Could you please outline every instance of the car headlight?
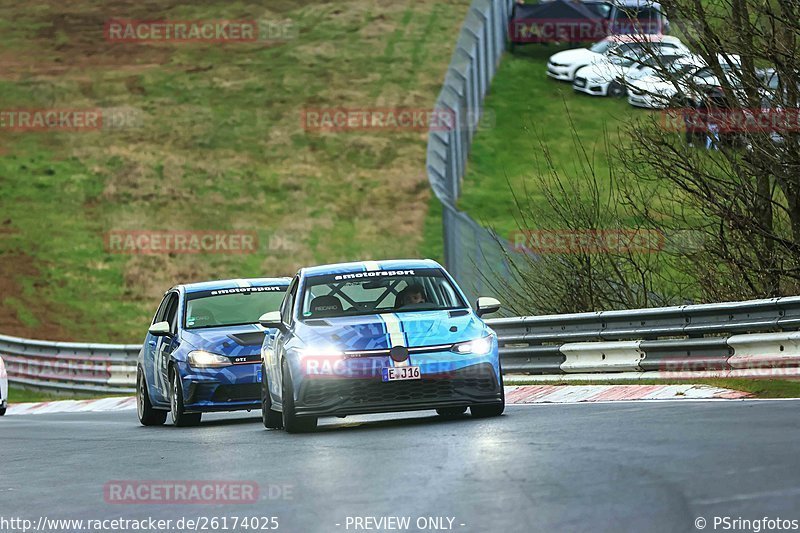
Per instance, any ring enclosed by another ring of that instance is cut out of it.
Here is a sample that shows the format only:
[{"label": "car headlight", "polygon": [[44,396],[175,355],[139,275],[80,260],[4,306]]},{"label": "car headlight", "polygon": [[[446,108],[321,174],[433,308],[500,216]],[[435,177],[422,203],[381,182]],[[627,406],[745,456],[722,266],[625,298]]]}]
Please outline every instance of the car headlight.
[{"label": "car headlight", "polygon": [[193,351],[188,354],[188,361],[190,366],[197,368],[215,368],[229,366],[232,364],[229,358],[224,356],[201,350]]},{"label": "car headlight", "polygon": [[450,350],[458,354],[465,354],[486,355],[491,351],[493,343],[493,336],[491,335],[478,339],[454,344]]}]

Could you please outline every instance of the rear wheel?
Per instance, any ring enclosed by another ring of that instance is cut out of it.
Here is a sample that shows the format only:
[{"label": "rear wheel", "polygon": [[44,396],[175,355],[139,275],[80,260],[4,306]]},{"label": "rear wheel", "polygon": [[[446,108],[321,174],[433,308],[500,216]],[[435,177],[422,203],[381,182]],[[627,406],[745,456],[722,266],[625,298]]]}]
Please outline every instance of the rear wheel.
[{"label": "rear wheel", "polygon": [[261,387],[262,403],[262,421],[265,428],[272,429],[280,429],[283,425],[282,414],[273,410],[267,379],[266,369],[262,365],[262,383]]},{"label": "rear wheel", "polygon": [[6,413],[7,409],[6,407],[2,407],[1,409],[0,407],[0,416],[4,416]]},{"label": "rear wheel", "polygon": [[317,417],[305,416],[307,417],[298,416],[295,412],[293,384],[286,360],[282,361],[282,416],[283,426],[288,433],[297,433],[313,431],[317,426]]},{"label": "rear wheel", "polygon": [[462,415],[467,411],[467,407],[449,407],[447,408],[440,408],[436,409],[437,414],[445,418],[453,418]]},{"label": "rear wheel", "polygon": [[189,413],[185,412],[181,380],[178,371],[174,369],[171,373],[171,416],[174,426],[181,427],[196,426],[201,422],[202,413]]},{"label": "rear wheel", "polygon": [[148,389],[143,371],[140,367],[137,371],[137,385],[136,389],[137,411],[138,418],[141,424],[145,426],[150,426],[163,425],[167,417],[167,411],[159,410],[154,409],[150,401]]}]

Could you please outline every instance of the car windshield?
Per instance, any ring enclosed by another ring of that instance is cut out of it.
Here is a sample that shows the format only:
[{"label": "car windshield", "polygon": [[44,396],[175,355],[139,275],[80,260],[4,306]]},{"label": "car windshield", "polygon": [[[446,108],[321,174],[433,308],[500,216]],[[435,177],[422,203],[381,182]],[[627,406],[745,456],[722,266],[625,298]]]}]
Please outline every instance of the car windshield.
[{"label": "car windshield", "polygon": [[605,54],[609,49],[612,45],[612,41],[604,39],[592,45],[590,48],[591,51],[600,54]]},{"label": "car windshield", "polygon": [[279,311],[287,286],[269,286],[263,287],[231,288],[191,293],[186,296],[185,323],[185,329],[196,329],[238,325],[255,324],[265,312]]},{"label": "car windshield", "polygon": [[435,268],[402,270],[365,272],[312,276],[306,279],[302,301],[301,318],[307,319],[387,313],[458,309],[468,307],[441,269]]}]

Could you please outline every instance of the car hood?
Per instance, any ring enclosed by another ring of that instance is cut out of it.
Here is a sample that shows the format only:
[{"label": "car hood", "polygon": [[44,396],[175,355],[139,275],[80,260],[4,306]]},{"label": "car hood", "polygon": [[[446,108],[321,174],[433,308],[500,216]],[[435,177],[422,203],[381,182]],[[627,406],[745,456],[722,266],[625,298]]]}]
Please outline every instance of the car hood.
[{"label": "car hood", "polygon": [[581,62],[588,63],[599,60],[604,57],[586,48],[581,48],[562,51],[552,55],[549,60],[549,62],[567,65],[572,65]]},{"label": "car hood", "polygon": [[608,61],[598,61],[580,70],[579,75],[588,79],[611,81],[625,72],[626,68],[614,64]]},{"label": "car hood", "polygon": [[456,343],[481,337],[490,333],[485,325],[470,311],[417,311],[412,312],[305,320],[297,323],[296,334],[307,348],[315,347],[345,351],[386,349],[398,344],[398,335],[407,347],[431,346]]},{"label": "car hood", "polygon": [[264,337],[265,330],[259,325],[245,325],[187,330],[183,332],[182,339],[195,349],[208,351],[214,353],[227,356],[246,356],[259,354]]}]

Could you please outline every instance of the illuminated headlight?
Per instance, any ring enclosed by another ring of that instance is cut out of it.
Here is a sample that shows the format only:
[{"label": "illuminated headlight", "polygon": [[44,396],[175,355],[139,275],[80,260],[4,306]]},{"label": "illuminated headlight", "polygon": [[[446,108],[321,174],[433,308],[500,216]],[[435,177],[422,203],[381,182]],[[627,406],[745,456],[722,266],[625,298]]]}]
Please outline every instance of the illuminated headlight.
[{"label": "illuminated headlight", "polygon": [[333,347],[310,347],[299,350],[299,355],[303,357],[340,357],[345,354],[343,352]]},{"label": "illuminated headlight", "polygon": [[454,344],[450,350],[458,354],[468,354],[483,355],[487,354],[491,351],[493,342],[493,335],[470,341]]},{"label": "illuminated headlight", "polygon": [[229,366],[232,364],[229,358],[224,356],[205,351],[200,350],[196,351],[193,351],[188,354],[188,361],[190,366],[198,368],[213,368]]}]

